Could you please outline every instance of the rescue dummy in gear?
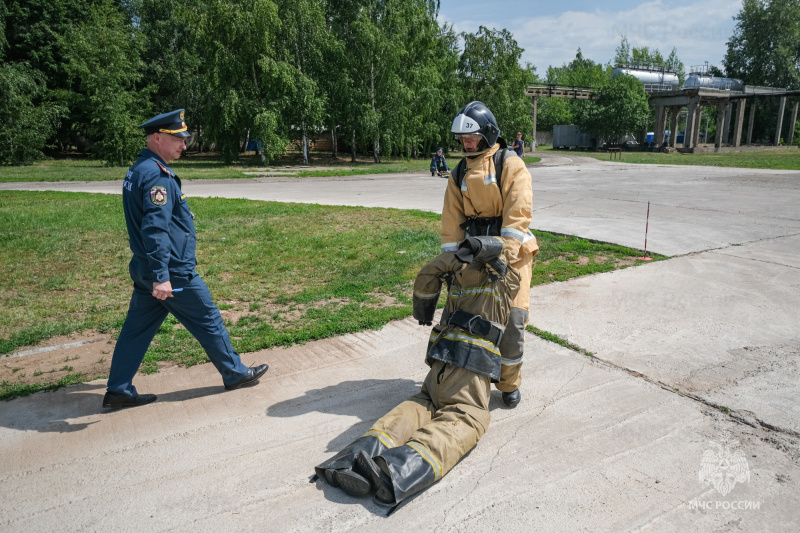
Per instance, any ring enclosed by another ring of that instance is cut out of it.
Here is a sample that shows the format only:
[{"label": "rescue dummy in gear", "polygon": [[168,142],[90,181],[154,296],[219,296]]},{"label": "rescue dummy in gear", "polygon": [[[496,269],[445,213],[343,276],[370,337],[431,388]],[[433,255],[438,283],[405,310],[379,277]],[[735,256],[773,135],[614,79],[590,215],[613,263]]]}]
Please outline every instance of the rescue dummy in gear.
[{"label": "rescue dummy in gear", "polygon": [[523,161],[512,150],[508,149],[492,112],[482,102],[474,101],[466,105],[455,118],[451,130],[464,149],[464,158],[453,171],[445,192],[442,215],[441,252],[455,251],[462,240],[479,235],[496,236],[504,242],[504,255],[507,263],[519,272],[521,277],[521,289],[512,303],[509,321],[503,324],[506,328],[501,347],[501,376],[496,386],[502,393],[504,403],[510,407],[516,406],[521,398],[520,391],[525,329],[528,319],[533,257],[539,251],[536,239],[529,229],[532,216],[532,178]]},{"label": "rescue dummy in gear", "polygon": [[316,467],[312,482],[318,477],[356,497],[374,493],[375,502],[395,506],[439,480],[480,440],[489,425],[490,384],[501,378],[501,360],[500,347],[512,302],[520,288],[518,271],[507,264],[505,244],[501,238],[484,236],[468,238],[454,251],[440,254],[422,268],[415,281],[413,300],[413,315],[421,325],[431,325],[443,285],[447,284],[448,296],[439,324],[433,327],[426,352],[426,362],[430,368],[420,392],[397,406],[373,425],[367,432],[333,457]]}]

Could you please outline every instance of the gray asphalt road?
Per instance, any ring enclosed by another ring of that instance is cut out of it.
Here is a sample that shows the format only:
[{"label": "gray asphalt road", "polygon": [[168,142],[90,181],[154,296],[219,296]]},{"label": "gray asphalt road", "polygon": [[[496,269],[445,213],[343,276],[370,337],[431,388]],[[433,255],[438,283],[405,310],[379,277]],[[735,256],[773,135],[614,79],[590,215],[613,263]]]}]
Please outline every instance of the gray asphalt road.
[{"label": "gray asphalt road", "polygon": [[[558,335],[594,355],[589,357],[528,335],[521,405],[513,410],[503,409],[498,392],[493,393],[491,426],[482,441],[446,477],[390,516],[369,500],[355,500],[321,482],[308,483],[314,466],[365,431],[376,418],[416,391],[427,370],[422,361],[428,330],[406,319],[379,330],[249,355],[246,359],[271,363],[267,377],[256,387],[225,393],[211,364],[137,377],[138,390],[160,394],[155,405],[106,414],[99,407],[105,383],[95,382],[8,402],[0,411],[0,531],[118,530],[123,531],[349,531],[354,530],[419,531],[795,531],[799,529],[800,433],[799,331],[797,317],[800,306],[800,173],[701,167],[637,166],[564,156],[533,167],[534,227],[642,248],[648,200],[650,204],[648,250],[674,256],[671,260],[534,288],[530,324]],[[187,195],[440,210],[445,180],[423,175],[383,175],[332,179],[266,179],[183,183]],[[119,193],[120,183],[56,184],[56,189]],[[0,184],[0,189],[50,187],[42,184]]]}]

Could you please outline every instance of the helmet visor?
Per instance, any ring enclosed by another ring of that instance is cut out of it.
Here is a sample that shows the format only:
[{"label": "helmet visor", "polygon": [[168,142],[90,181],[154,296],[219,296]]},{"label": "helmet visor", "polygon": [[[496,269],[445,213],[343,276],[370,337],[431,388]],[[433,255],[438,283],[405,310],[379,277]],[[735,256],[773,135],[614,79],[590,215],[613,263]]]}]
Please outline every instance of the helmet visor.
[{"label": "helmet visor", "polygon": [[479,134],[480,126],[477,122],[468,116],[460,113],[455,119],[451,128],[451,132],[457,135],[466,134]]}]

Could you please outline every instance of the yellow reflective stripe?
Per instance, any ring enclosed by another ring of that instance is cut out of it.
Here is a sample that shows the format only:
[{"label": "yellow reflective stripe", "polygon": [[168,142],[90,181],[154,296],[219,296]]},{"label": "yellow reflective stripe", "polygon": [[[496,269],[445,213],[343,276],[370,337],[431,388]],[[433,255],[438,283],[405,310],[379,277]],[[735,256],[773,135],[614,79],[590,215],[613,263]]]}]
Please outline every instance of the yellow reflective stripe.
[{"label": "yellow reflective stripe", "polygon": [[440,293],[439,292],[435,293],[422,293],[416,290],[414,292],[414,296],[415,296],[421,299],[431,299],[438,298],[438,297]]},{"label": "yellow reflective stripe", "polygon": [[458,298],[464,296],[475,294],[486,293],[491,295],[498,302],[502,304],[503,300],[499,293],[491,286],[482,286],[484,287],[479,287],[450,292],[450,298]]},{"label": "yellow reflective stripe", "polygon": [[175,133],[187,131],[188,127],[184,126],[183,128],[174,130],[160,129],[159,128],[159,132],[164,133],[173,134]]},{"label": "yellow reflective stripe", "polygon": [[429,449],[420,443],[414,441],[410,441],[406,444],[411,447],[420,454],[423,459],[430,464],[434,472],[436,482],[442,477],[442,469],[438,462],[433,456]]},{"label": "yellow reflective stripe", "polygon": [[456,342],[463,342],[477,346],[499,356],[500,354],[499,348],[490,342],[482,338],[459,332],[452,331],[445,334],[443,338]]},{"label": "yellow reflective stripe", "polygon": [[378,438],[382,444],[383,444],[388,448],[392,448],[396,447],[396,445],[391,437],[387,434],[381,431],[372,429],[366,433],[362,436],[372,436]]}]

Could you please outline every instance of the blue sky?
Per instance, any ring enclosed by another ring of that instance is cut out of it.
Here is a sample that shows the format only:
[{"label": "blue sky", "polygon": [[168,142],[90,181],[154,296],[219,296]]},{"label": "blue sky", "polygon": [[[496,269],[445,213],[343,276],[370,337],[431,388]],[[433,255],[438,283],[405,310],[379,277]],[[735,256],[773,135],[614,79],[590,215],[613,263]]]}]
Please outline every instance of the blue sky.
[{"label": "blue sky", "polygon": [[720,65],[726,50],[726,43],[732,34],[735,24],[733,17],[741,11],[742,0],[683,0],[640,2],[620,2],[608,3],[595,1],[575,0],[562,4],[556,1],[542,2],[511,0],[494,2],[483,0],[441,0],[439,19],[452,24],[456,32],[475,32],[481,25],[497,29],[506,28],[512,33],[520,46],[525,49],[521,61],[534,64],[539,74],[544,75],[548,66],[559,66],[574,59],[576,51],[580,47],[585,57],[604,64],[611,61],[624,33],[632,46],[658,49],[666,57],[674,47],[687,70],[693,65]]}]

